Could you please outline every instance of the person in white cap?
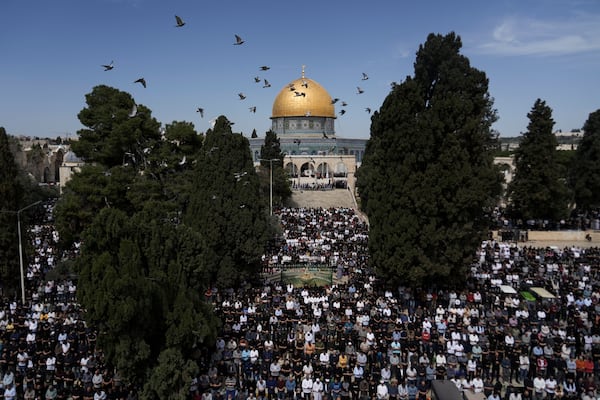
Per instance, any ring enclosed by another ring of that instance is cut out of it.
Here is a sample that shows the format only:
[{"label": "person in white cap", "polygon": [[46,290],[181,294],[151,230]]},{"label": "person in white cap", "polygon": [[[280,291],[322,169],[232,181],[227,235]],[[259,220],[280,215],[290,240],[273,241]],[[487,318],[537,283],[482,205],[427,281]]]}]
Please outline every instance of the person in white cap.
[{"label": "person in white cap", "polygon": [[322,400],[323,396],[324,386],[319,377],[317,377],[313,383],[312,388],[312,392],[313,400]]}]

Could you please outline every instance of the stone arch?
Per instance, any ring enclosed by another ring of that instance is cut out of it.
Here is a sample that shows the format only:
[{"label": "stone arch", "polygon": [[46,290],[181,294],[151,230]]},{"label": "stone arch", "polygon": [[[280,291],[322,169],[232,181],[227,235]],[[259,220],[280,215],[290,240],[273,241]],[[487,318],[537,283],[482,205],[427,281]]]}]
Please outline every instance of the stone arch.
[{"label": "stone arch", "polygon": [[318,178],[329,178],[333,172],[331,167],[330,166],[327,162],[323,162],[317,165],[316,172]]},{"label": "stone arch", "polygon": [[298,176],[299,171],[297,166],[292,162],[286,163],[285,170],[289,176],[293,178],[297,178]]},{"label": "stone arch", "polygon": [[344,162],[343,161],[339,161],[335,166],[334,172],[334,176],[337,177],[346,177],[348,173],[348,169]]},{"label": "stone arch", "polygon": [[42,174],[42,182],[44,183],[48,183],[53,182],[52,176],[51,173],[49,166],[45,166],[43,169]]},{"label": "stone arch", "polygon": [[303,177],[313,177],[315,169],[314,168],[314,164],[311,162],[307,162],[303,163],[300,169],[300,175]]},{"label": "stone arch", "polygon": [[64,152],[62,148],[59,148],[56,152],[54,158],[54,163],[53,167],[54,171],[54,180],[57,182],[61,181],[60,180],[60,168],[63,163],[64,156]]}]

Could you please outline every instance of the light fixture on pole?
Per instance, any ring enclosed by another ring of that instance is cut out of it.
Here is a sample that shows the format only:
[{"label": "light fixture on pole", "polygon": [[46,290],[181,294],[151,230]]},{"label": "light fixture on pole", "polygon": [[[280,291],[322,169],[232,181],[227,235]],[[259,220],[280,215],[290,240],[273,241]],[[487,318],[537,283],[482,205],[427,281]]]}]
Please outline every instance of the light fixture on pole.
[{"label": "light fixture on pole", "polygon": [[22,239],[21,230],[20,213],[32,207],[41,203],[41,200],[40,200],[26,206],[16,211],[4,211],[2,212],[15,213],[17,216],[17,222],[19,253],[20,268],[20,272],[21,292],[22,304],[25,305],[25,278],[23,260]]},{"label": "light fixture on pole", "polygon": [[280,159],[276,158],[272,159],[258,159],[261,161],[268,161],[270,166],[270,215],[273,215],[273,170],[272,163],[275,161],[280,161]]}]

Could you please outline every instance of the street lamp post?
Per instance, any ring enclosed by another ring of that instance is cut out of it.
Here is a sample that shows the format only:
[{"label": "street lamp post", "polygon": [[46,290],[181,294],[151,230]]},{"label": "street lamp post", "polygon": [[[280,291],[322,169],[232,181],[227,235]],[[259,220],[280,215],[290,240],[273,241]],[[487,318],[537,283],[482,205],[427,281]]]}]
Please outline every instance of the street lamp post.
[{"label": "street lamp post", "polygon": [[279,161],[281,160],[276,158],[274,159],[258,159],[261,161],[268,161],[270,166],[270,214],[272,217],[273,213],[273,169],[272,165],[273,161]]},{"label": "street lamp post", "polygon": [[20,213],[32,207],[41,203],[41,200],[40,200],[26,206],[16,211],[5,211],[3,212],[15,213],[17,216],[18,241],[19,249],[20,273],[21,290],[22,304],[25,305],[25,278],[23,261],[22,238],[21,232]]}]

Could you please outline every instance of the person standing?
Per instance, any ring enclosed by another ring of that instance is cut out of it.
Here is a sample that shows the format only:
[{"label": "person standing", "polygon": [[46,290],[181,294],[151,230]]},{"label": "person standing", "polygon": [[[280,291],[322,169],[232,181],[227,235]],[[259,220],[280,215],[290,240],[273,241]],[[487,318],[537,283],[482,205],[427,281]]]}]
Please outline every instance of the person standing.
[{"label": "person standing", "polygon": [[312,396],[313,400],[322,400],[323,398],[324,386],[319,377],[317,377],[313,383],[312,388]]}]

